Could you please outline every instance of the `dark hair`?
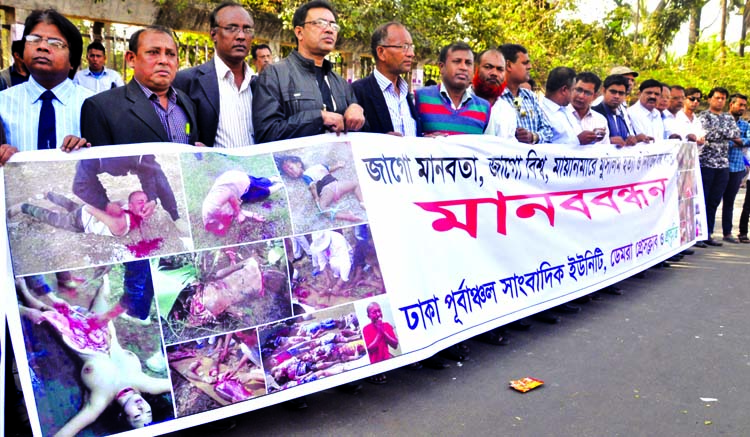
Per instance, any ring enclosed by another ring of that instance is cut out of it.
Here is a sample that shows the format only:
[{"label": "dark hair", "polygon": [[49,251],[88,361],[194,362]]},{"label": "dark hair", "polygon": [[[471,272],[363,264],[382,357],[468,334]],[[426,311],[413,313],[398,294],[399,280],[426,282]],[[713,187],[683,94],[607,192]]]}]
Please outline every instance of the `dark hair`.
[{"label": "dark hair", "polygon": [[629,85],[629,81],[627,77],[619,74],[614,74],[606,77],[603,84],[604,89],[607,89],[614,85],[619,85],[623,86],[627,89]]},{"label": "dark hair", "polygon": [[93,49],[93,50],[97,50],[102,51],[106,56],[106,50],[103,44],[99,41],[94,41],[87,46],[86,52],[89,53],[87,52]]},{"label": "dark hair", "polygon": [[592,72],[582,72],[577,74],[575,78],[575,82],[580,81],[586,83],[594,84],[595,88],[594,93],[598,92],[601,86],[602,82],[600,78],[596,74]]},{"label": "dark hair", "polygon": [[284,163],[289,162],[294,163],[298,163],[302,165],[302,169],[304,170],[304,164],[302,160],[298,156],[294,155],[275,155],[274,160],[278,170],[281,174],[285,174],[283,167]]},{"label": "dark hair", "polygon": [[502,52],[498,49],[494,49],[490,48],[483,51],[479,53],[475,56],[475,65],[479,65],[482,58],[486,53],[492,52],[500,54],[502,57]]},{"label": "dark hair", "polygon": [[253,45],[251,49],[251,54],[253,59],[257,59],[257,51],[263,49],[267,49],[270,51],[272,51],[269,45],[265,44],[256,44],[258,45]]},{"label": "dark hair", "polygon": [[66,40],[69,50],[69,61],[72,69],[68,72],[68,77],[72,79],[80,66],[83,48],[83,42],[81,34],[76,26],[61,14],[54,9],[50,8],[45,10],[34,10],[26,19],[24,25],[23,40],[30,34],[34,27],[40,23],[45,23],[55,25]]},{"label": "dark hair", "polygon": [[663,84],[660,82],[654,79],[647,79],[640,84],[639,89],[642,93],[645,89],[657,87],[661,90]]},{"label": "dark hair", "polygon": [[437,82],[433,79],[428,79],[424,84],[425,87],[429,86],[433,86],[437,85]]},{"label": "dark hair", "polygon": [[709,92],[707,97],[710,99],[715,93],[719,93],[724,94],[727,98],[729,95],[729,93],[727,89],[722,87],[713,87]]},{"label": "dark hair", "polygon": [[518,53],[528,54],[527,50],[524,46],[517,44],[502,44],[499,48],[506,60],[510,62],[516,62],[518,57]]},{"label": "dark hair", "polygon": [[530,86],[532,89],[532,90],[537,88],[537,84],[535,80],[533,78],[529,78],[527,82]]},{"label": "dark hair", "polygon": [[669,88],[672,90],[680,90],[684,92],[686,91],[684,87],[680,85],[673,85]]},{"label": "dark hair", "polygon": [[390,27],[394,26],[405,27],[400,22],[392,21],[381,25],[376,28],[371,37],[370,47],[371,53],[377,62],[377,47],[382,45],[385,41],[388,35],[388,31]]},{"label": "dark hair", "polygon": [[663,91],[663,88],[667,88],[670,92],[672,88],[672,87],[668,85],[667,84],[662,82],[661,85]]},{"label": "dark hair", "polygon": [[23,57],[24,45],[25,42],[22,38],[21,40],[13,41],[11,44],[11,53],[13,54],[17,54],[21,57]]},{"label": "dark hair", "polygon": [[572,87],[577,73],[572,68],[566,67],[557,67],[550,71],[547,79],[545,87],[547,93],[552,93],[561,89],[565,86]]},{"label": "dark hair", "polygon": [[[238,7],[244,9],[243,5],[230,0],[225,0],[216,7],[212,11],[209,17],[209,22],[210,30],[218,26],[217,17],[219,11],[227,7]],[[247,14],[250,14],[249,10]]]},{"label": "dark hair", "polygon": [[697,88],[693,87],[690,87],[685,90],[686,97],[696,93],[699,93],[701,96],[702,97],[703,95],[701,90]]},{"label": "dark hair", "polygon": [[454,42],[442,48],[439,54],[438,63],[445,63],[448,54],[457,51],[468,51],[473,54],[471,47],[467,44],[463,42],[459,41],[458,42]]},{"label": "dark hair", "polygon": [[164,26],[158,25],[150,25],[146,27],[141,29],[140,29],[134,33],[131,37],[129,41],[128,49],[132,52],[137,53],[139,45],[139,39],[141,34],[145,32],[152,32],[163,33],[167,35],[175,41],[172,30]]},{"label": "dark hair", "polygon": [[309,2],[298,7],[294,13],[292,20],[293,27],[304,26],[305,21],[309,10],[311,9],[322,8],[327,9],[334,15],[334,19],[338,19],[337,13],[331,4],[324,0],[314,0]]},{"label": "dark hair", "polygon": [[747,101],[747,96],[740,93],[735,93],[730,96],[730,104],[739,99]]}]

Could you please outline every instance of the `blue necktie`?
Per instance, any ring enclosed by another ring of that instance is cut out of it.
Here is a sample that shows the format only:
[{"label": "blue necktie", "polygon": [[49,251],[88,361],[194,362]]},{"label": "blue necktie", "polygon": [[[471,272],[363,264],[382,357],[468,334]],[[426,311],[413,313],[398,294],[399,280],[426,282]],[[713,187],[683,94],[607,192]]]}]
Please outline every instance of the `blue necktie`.
[{"label": "blue necktie", "polygon": [[54,92],[47,90],[40,96],[42,103],[39,120],[38,131],[38,149],[56,149],[56,128],[55,111],[51,100],[55,98]]}]

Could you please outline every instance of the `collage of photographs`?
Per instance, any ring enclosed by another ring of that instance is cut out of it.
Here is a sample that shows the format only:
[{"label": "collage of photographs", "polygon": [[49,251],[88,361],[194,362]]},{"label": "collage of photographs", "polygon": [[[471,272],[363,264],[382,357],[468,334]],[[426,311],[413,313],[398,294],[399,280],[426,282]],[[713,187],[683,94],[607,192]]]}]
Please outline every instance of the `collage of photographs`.
[{"label": "collage of photographs", "polygon": [[24,339],[38,416],[44,434],[102,436],[207,411],[324,378],[400,355],[401,351],[350,149],[350,147],[310,147],[281,153],[242,157],[215,153],[146,155],[54,162],[14,163],[5,168],[8,232]]},{"label": "collage of photographs", "polygon": [[701,234],[700,205],[703,203],[694,201],[698,195],[695,167],[697,156],[696,157],[697,149],[687,144],[683,144],[680,148],[677,156],[678,160],[678,183],[679,193],[678,197],[679,207],[680,229],[680,244],[685,244],[690,241],[692,241]]}]

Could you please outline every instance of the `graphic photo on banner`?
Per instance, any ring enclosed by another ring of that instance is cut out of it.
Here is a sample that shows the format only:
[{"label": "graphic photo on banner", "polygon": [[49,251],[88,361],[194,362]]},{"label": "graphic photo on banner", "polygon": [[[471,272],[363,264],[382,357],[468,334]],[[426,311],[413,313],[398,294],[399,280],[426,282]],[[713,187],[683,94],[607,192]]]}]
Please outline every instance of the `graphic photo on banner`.
[{"label": "graphic photo on banner", "polygon": [[177,155],[144,155],[70,161],[14,163],[5,166],[9,237],[15,274],[21,275],[121,262],[154,255],[181,252],[192,246],[191,237],[175,226],[175,221],[186,216],[183,188]]},{"label": "graphic photo on banner", "polygon": [[266,378],[261,362],[257,332],[255,328],[209,337],[170,346],[167,349],[174,395],[177,408],[177,416],[181,417],[210,410],[266,394]]},{"label": "graphic photo on banner", "polygon": [[386,297],[382,296],[367,302],[358,302],[356,305],[357,309],[358,319],[364,322],[369,321],[362,328],[363,337],[368,351],[370,363],[373,364],[401,355],[401,349],[398,340],[398,335],[394,327],[395,325],[389,301]]},{"label": "graphic photo on banner", "polygon": [[[166,375],[167,365],[163,350],[159,325],[151,322],[157,320],[147,261],[129,263],[16,279],[16,285],[29,367],[33,377],[34,397],[44,435],[75,435],[88,426],[86,435],[109,435],[173,418],[174,408],[171,399],[171,385]],[[121,305],[134,312],[142,311],[146,316],[142,319],[132,316],[119,317],[112,311]],[[61,277],[67,279],[61,285]]]},{"label": "graphic photo on banner", "polygon": [[287,264],[283,241],[279,240],[170,256],[151,260],[158,305],[164,327],[165,343],[170,344],[201,338],[210,335],[235,331],[290,317],[292,313]]},{"label": "graphic photo on banner", "polygon": [[322,309],[382,294],[386,292],[382,274],[369,227],[367,223],[335,230],[317,231],[310,234],[291,237],[285,240],[288,258],[292,261],[289,268],[292,276],[292,297],[296,314]]},{"label": "graphic photo on banner", "polygon": [[203,249],[270,239],[291,234],[291,224],[286,191],[270,153],[248,157],[223,155],[218,153],[197,153],[192,155],[184,154],[181,160],[183,174],[188,175],[185,179],[185,189],[193,236],[196,249]]},{"label": "graphic photo on banner", "polygon": [[271,393],[334,375],[369,364],[365,345],[354,305],[349,304],[298,317],[259,328],[263,366],[268,378],[268,392]]},{"label": "graphic photo on banner", "polygon": [[367,217],[365,207],[351,152],[351,144],[347,142],[315,145],[301,149],[296,149],[274,154],[274,159],[288,190],[293,224],[295,233],[299,234],[357,223],[367,222]]}]

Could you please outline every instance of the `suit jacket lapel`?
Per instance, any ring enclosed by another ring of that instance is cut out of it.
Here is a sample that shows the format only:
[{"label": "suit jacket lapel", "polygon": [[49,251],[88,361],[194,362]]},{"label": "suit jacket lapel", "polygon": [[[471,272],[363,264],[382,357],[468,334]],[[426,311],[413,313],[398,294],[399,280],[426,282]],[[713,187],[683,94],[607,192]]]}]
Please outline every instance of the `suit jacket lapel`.
[{"label": "suit jacket lapel", "polygon": [[220,98],[217,74],[214,59],[210,59],[212,60],[200,66],[199,71],[201,74],[198,79],[200,85],[216,115],[218,117],[220,106]]},{"label": "suit jacket lapel", "polygon": [[176,90],[177,94],[177,101],[179,106],[184,110],[188,117],[189,122],[191,127],[188,141],[192,146],[198,139],[198,128],[197,117],[195,113],[195,108],[192,103],[192,100],[180,90]]},{"label": "suit jacket lapel", "polygon": [[390,112],[387,106],[383,92],[380,87],[374,74],[369,77],[371,78],[370,83],[374,99],[373,103],[376,108],[376,114],[381,126],[383,126],[388,133],[395,130],[390,116]]},{"label": "suit jacket lapel", "polygon": [[133,79],[127,86],[126,95],[131,104],[130,111],[158,136],[161,141],[168,142],[169,140],[166,132],[151,102],[148,100],[137,82]]}]

